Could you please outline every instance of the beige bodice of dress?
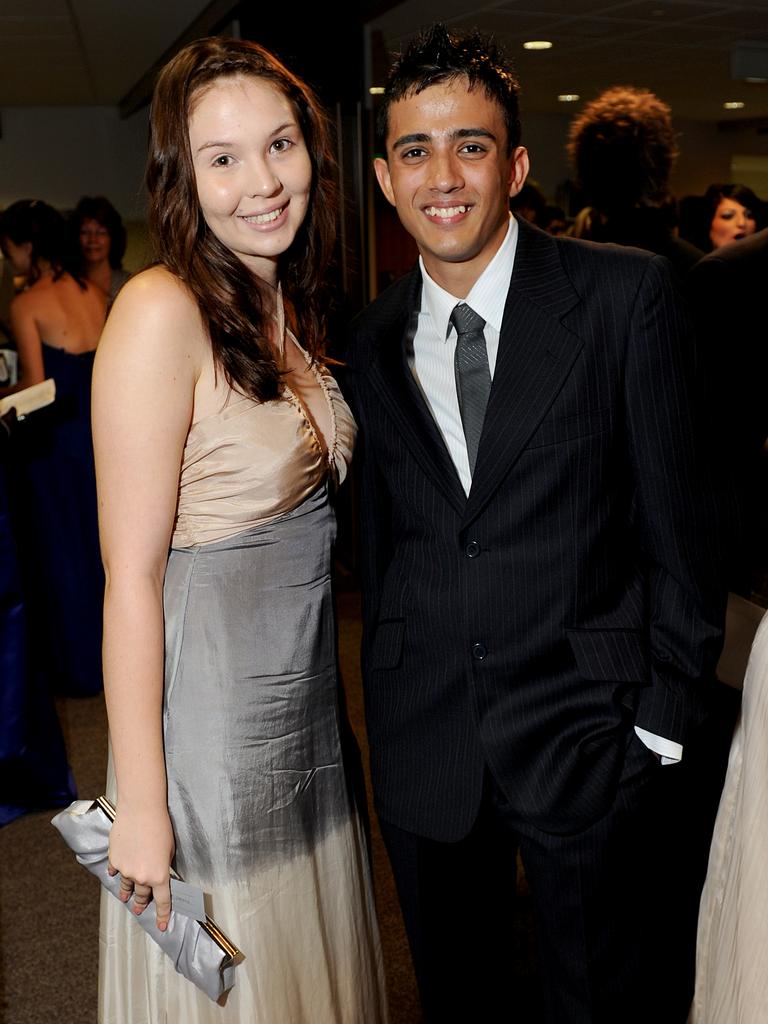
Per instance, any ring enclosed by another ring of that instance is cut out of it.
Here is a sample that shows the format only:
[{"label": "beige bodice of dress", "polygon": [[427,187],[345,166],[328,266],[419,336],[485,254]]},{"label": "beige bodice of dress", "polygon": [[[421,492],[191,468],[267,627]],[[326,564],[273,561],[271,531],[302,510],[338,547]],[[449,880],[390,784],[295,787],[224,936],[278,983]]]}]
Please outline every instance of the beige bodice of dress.
[{"label": "beige bodice of dress", "polygon": [[337,383],[326,367],[310,364],[318,387],[322,390],[330,412],[331,432],[325,447],[299,398],[290,389],[290,373],[281,399],[260,403],[231,391],[221,410],[192,424],[183,451],[176,519],[171,544],[173,548],[189,547],[218,541],[273,520],[297,507],[328,478],[336,485],[345,478],[357,432],[354,421]]}]

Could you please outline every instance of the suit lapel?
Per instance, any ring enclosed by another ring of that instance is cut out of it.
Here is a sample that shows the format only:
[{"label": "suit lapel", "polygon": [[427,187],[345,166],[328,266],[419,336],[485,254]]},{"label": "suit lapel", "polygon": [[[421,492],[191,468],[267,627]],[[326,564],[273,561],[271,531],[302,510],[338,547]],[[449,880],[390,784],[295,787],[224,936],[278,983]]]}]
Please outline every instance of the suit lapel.
[{"label": "suit lapel", "polygon": [[452,461],[430,411],[414,379],[406,357],[415,332],[420,305],[421,279],[420,270],[416,267],[408,281],[405,298],[395,311],[394,319],[379,326],[377,332],[379,336],[378,357],[371,364],[368,375],[371,384],[421,469],[459,513],[463,513],[466,503],[466,497]]},{"label": "suit lapel", "polygon": [[557,246],[553,239],[519,220],[519,235],[514,269],[505,308],[496,367],[471,490],[467,502],[464,521],[468,522],[482,510],[518,458],[526,443],[547,412],[570,372],[582,346],[581,340],[563,325],[562,318],[581,300],[562,267]]}]

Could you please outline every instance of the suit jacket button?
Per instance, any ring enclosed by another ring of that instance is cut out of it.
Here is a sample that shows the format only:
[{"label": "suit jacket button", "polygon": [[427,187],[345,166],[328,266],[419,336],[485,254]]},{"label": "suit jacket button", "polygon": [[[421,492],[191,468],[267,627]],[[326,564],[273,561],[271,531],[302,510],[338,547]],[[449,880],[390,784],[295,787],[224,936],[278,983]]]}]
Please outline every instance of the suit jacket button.
[{"label": "suit jacket button", "polygon": [[475,643],[472,648],[472,655],[474,659],[478,660],[482,660],[486,657],[488,652],[486,647],[480,643]]},{"label": "suit jacket button", "polygon": [[474,558],[478,557],[481,552],[481,548],[478,542],[473,540],[467,543],[465,550],[466,555],[470,558]]}]

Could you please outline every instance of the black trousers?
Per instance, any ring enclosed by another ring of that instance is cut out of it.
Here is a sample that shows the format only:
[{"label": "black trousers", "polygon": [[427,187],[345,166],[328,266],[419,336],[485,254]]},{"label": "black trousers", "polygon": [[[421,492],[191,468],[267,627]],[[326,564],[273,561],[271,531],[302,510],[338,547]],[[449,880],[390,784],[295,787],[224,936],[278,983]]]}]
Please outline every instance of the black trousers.
[{"label": "black trousers", "polygon": [[[685,1024],[693,989],[696,922],[708,851],[737,703],[729,694],[720,713],[687,744],[681,764],[662,766],[633,733],[628,737],[624,767],[611,812],[582,832],[568,836],[546,834],[520,822],[489,774],[481,808],[471,833],[456,843],[444,843],[406,832],[384,821],[380,822],[396,879],[426,1019],[431,1024],[516,1022],[530,1024]],[[532,898],[540,979],[538,1007],[522,1012],[515,986],[513,921],[518,851],[524,865]]]}]

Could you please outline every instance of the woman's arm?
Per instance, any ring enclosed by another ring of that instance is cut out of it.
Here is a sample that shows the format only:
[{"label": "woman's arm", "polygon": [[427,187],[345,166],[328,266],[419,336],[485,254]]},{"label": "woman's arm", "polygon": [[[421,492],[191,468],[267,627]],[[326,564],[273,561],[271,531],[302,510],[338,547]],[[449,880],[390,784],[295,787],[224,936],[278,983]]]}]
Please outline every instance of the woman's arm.
[{"label": "woman's arm", "polygon": [[165,928],[170,910],[169,869],[173,853],[173,836],[167,805],[162,726],[162,704],[164,664],[163,581],[175,512],[183,448],[193,412],[194,395],[204,349],[202,330],[196,307],[176,279],[166,271],[156,267],[134,278],[123,290],[113,308],[99,346],[94,369],[92,414],[99,504],[100,537],[106,577],[103,656],[106,700],[117,783],[117,815],[110,837],[110,865],[122,875],[122,898],[127,901],[135,888],[137,914],[154,894],[159,927]]},{"label": "woman's arm", "polygon": [[0,389],[0,398],[43,381],[45,377],[41,337],[34,314],[34,296],[28,292],[15,297],[12,301],[10,308],[10,327],[17,349],[19,364],[19,376],[15,385]]}]

